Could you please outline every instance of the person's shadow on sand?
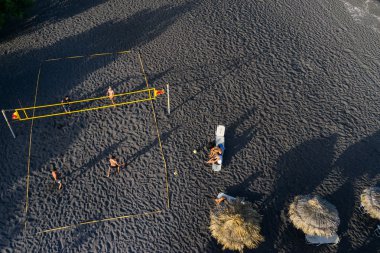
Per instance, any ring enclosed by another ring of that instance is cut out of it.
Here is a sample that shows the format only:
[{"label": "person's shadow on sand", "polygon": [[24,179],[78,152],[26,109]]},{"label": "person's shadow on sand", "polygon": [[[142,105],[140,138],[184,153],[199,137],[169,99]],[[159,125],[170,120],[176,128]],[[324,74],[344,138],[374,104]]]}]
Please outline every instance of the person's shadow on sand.
[{"label": "person's shadow on sand", "polygon": [[[240,151],[255,137],[256,131],[254,126],[251,120],[255,112],[255,108],[253,107],[249,109],[245,113],[240,116],[231,124],[227,126],[226,131],[225,137],[226,141],[226,147],[223,164],[226,166],[229,165],[233,157]],[[240,128],[246,129],[242,131],[238,131]],[[249,127],[244,127],[245,123]]]},{"label": "person's shadow on sand", "polygon": [[[217,62],[213,64],[202,64],[194,68],[176,69],[168,70],[170,74],[177,76],[176,80],[186,80],[184,81],[177,81],[175,86],[181,86],[190,90],[187,93],[184,100],[177,105],[172,107],[171,113],[174,113],[185,105],[189,105],[191,103],[196,104],[198,99],[203,99],[201,95],[207,94],[211,94],[215,95],[214,91],[218,91],[217,90],[223,80],[224,79],[241,71],[241,69],[244,65],[248,64],[253,60],[254,56],[250,55],[241,57],[237,57],[230,59],[226,59],[222,61]],[[194,93],[194,83],[202,84],[199,90]],[[191,76],[196,76],[196,78],[191,78]]]},{"label": "person's shadow on sand", "polygon": [[[125,137],[119,141],[109,146],[101,152],[95,157],[91,159],[86,163],[80,166],[78,170],[74,170],[66,175],[65,174],[65,178],[69,179],[70,178],[72,179],[68,186],[72,183],[78,183],[81,179],[80,175],[82,175],[84,171],[91,169],[98,163],[104,163],[105,171],[108,166],[108,159],[109,155],[115,153],[118,148],[122,143],[127,141],[129,137]],[[125,155],[121,154],[116,155],[119,160],[127,166],[132,163],[140,156],[146,153],[152,148],[159,144],[157,136],[152,142],[148,143],[137,152],[129,157],[125,157]],[[163,133],[161,137],[161,141],[163,142],[169,138],[172,134],[174,132],[180,127],[177,126],[167,132]]]}]

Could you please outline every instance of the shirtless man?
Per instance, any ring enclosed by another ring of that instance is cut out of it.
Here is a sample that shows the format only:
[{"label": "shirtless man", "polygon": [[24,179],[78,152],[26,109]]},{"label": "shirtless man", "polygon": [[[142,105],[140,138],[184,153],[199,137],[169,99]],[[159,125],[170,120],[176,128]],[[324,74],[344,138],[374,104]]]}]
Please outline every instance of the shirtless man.
[{"label": "shirtless man", "polygon": [[212,157],[207,161],[206,160],[206,164],[217,164],[221,165],[222,163],[223,156],[220,154],[216,154]]},{"label": "shirtless man", "polygon": [[115,156],[111,155],[109,159],[109,164],[110,162],[109,168],[107,173],[107,177],[111,176],[110,175],[111,168],[114,169],[112,168],[117,168],[117,173],[120,173],[120,167],[123,166],[124,166],[124,164],[118,163]]},{"label": "shirtless man", "polygon": [[115,106],[114,98],[115,94],[112,88],[111,87],[110,85],[107,92],[107,95],[111,101],[113,105],[114,104]]},{"label": "shirtless man", "polygon": [[58,173],[56,168],[54,168],[53,164],[52,167],[52,176],[54,180],[54,182],[58,184],[58,189],[61,190],[63,185],[62,184],[61,180],[58,179]]}]

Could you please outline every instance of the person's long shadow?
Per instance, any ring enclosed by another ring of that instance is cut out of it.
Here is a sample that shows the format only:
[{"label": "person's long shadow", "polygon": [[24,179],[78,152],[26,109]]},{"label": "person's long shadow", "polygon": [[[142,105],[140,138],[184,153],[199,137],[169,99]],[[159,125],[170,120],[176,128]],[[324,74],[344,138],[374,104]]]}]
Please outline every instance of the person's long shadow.
[{"label": "person's long shadow", "polygon": [[[363,216],[358,209],[360,199],[360,195],[366,187],[374,186],[380,182],[380,130],[375,133],[363,139],[347,148],[347,149],[337,160],[334,165],[341,170],[342,178],[346,179],[346,183],[337,191],[332,194],[332,197],[335,205],[337,206],[342,223],[339,230],[343,232],[359,227],[373,231],[375,228],[375,222],[368,221],[363,223],[364,219],[354,219],[353,216]],[[345,249],[352,247],[352,241],[348,236],[343,236],[339,245],[339,252],[345,252]],[[365,247],[369,247],[373,243],[368,243]],[[362,244],[365,241],[360,240]]]},{"label": "person's long shadow", "polygon": [[[188,93],[192,95],[187,95],[185,100],[184,100],[173,108],[172,111],[173,113],[187,103],[191,101],[195,103],[198,96],[202,94],[207,93],[214,89],[218,88],[217,84],[218,84],[225,78],[233,74],[238,71],[240,71],[241,67],[249,62],[253,59],[253,56],[246,56],[237,58],[229,59],[212,64],[203,64],[198,67],[200,68],[193,68],[189,69],[181,70],[173,70],[173,73],[180,73],[182,72],[189,76],[194,75],[198,77],[184,82],[177,82],[176,85],[183,85],[187,83],[200,82],[204,83],[199,91],[195,93]],[[193,72],[197,74],[192,74],[191,71],[195,71]],[[188,70],[187,74],[186,70]]]},{"label": "person's long shadow", "polygon": [[365,138],[354,144],[349,147],[336,161],[335,165],[343,169],[343,175],[351,179],[357,178],[365,174],[367,174],[369,178],[373,178],[379,175],[380,161],[380,131],[378,131],[370,136]]},{"label": "person's long shadow", "polygon": [[[129,164],[133,163],[139,157],[144,154],[148,152],[153,147],[158,145],[158,138],[156,137],[151,144],[149,144],[144,147],[134,154],[129,157],[125,158],[126,163]],[[162,134],[161,138],[161,142],[165,142],[173,133],[174,132],[179,129],[180,126],[176,126],[169,131]]]},{"label": "person's long shadow", "polygon": [[276,174],[276,178],[273,184],[273,189],[270,195],[261,203],[261,213],[265,213],[262,223],[263,233],[266,240],[260,247],[264,251],[275,251],[274,247],[285,248],[293,252],[306,252],[309,248],[305,244],[303,235],[294,229],[287,229],[287,225],[286,211],[294,196],[299,195],[312,193],[316,186],[318,186],[329,173],[331,169],[331,165],[333,161],[334,148],[337,140],[337,135],[333,135],[325,138],[318,138],[307,141],[292,149],[280,157],[274,170]]},{"label": "person's long shadow", "polygon": [[[226,129],[225,140],[226,138],[226,150],[224,156],[224,163],[226,166],[229,165],[233,157],[249,143],[254,137],[256,132],[254,127],[250,121],[253,116],[255,112],[255,108],[253,107],[249,109],[244,113],[240,116],[230,125]],[[238,132],[239,128],[243,128],[244,125],[248,125],[243,132],[239,131]]]},{"label": "person's long shadow", "polygon": [[[78,179],[78,181],[80,181],[81,180],[79,176],[81,173],[82,175],[84,171],[91,169],[98,163],[102,161],[106,161],[110,154],[114,154],[113,153],[122,143],[128,139],[128,137],[125,137],[119,141],[115,143],[114,143],[106,148],[100,153],[95,157],[91,159],[86,163],[81,166],[77,170],[73,170],[69,173],[64,175],[65,178]],[[69,186],[70,183],[78,183],[74,181],[76,180],[70,180]]]},{"label": "person's long shadow", "polygon": [[[115,150],[124,142],[129,138],[127,136],[119,141],[111,145],[105,149],[95,157],[91,159],[86,163],[80,166],[80,168],[64,175],[64,178],[71,179],[67,185],[73,184],[77,184],[79,182],[75,182],[82,180],[80,176],[85,171],[93,168],[97,164],[101,162],[105,164],[107,163],[107,159],[110,154],[114,154]],[[158,138],[156,137],[153,141],[142,148],[137,152],[129,157],[126,157],[122,154],[117,154],[116,157],[122,162],[128,165],[132,163],[142,155],[148,152],[149,150],[158,145]],[[161,139],[162,142],[166,141],[172,134],[174,132],[180,127],[178,125],[169,131],[162,134]],[[106,167],[109,165],[105,166]]]}]

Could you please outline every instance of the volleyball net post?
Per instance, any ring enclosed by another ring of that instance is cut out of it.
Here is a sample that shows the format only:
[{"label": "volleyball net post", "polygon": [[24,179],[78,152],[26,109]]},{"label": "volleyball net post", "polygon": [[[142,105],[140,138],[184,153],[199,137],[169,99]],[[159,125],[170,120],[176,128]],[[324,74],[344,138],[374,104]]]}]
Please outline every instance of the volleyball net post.
[{"label": "volleyball net post", "polygon": [[170,96],[169,83],[166,84],[167,92],[167,110],[169,116],[170,114]]},{"label": "volleyball net post", "polygon": [[5,113],[5,110],[2,110],[2,114],[8,126],[9,130],[10,130],[13,137],[16,138],[16,136],[11,126]]}]

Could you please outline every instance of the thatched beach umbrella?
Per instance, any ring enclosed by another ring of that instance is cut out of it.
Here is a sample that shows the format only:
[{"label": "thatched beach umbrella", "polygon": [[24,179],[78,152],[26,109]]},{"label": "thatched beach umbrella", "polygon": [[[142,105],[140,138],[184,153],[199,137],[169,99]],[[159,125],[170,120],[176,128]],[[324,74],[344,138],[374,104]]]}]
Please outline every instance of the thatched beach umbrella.
[{"label": "thatched beach umbrella", "polygon": [[364,208],[364,209],[372,218],[380,220],[380,187],[371,187],[366,189],[365,189],[361,195],[361,203]]},{"label": "thatched beach umbrella", "polygon": [[265,239],[260,233],[260,226],[261,216],[253,208],[251,203],[246,201],[243,204],[241,199],[236,198],[236,200],[230,202],[226,201],[222,204],[215,207],[210,214],[211,221],[210,228],[212,235],[219,243],[223,245],[223,249],[238,250],[242,252],[244,248],[252,249],[257,247]]},{"label": "thatched beach umbrella", "polygon": [[296,196],[293,203],[290,205],[289,212],[289,217],[292,222],[296,228],[301,229],[304,233],[308,235],[328,237],[335,235],[339,225],[340,221],[337,209],[331,204],[318,196],[304,195],[305,196]]}]

